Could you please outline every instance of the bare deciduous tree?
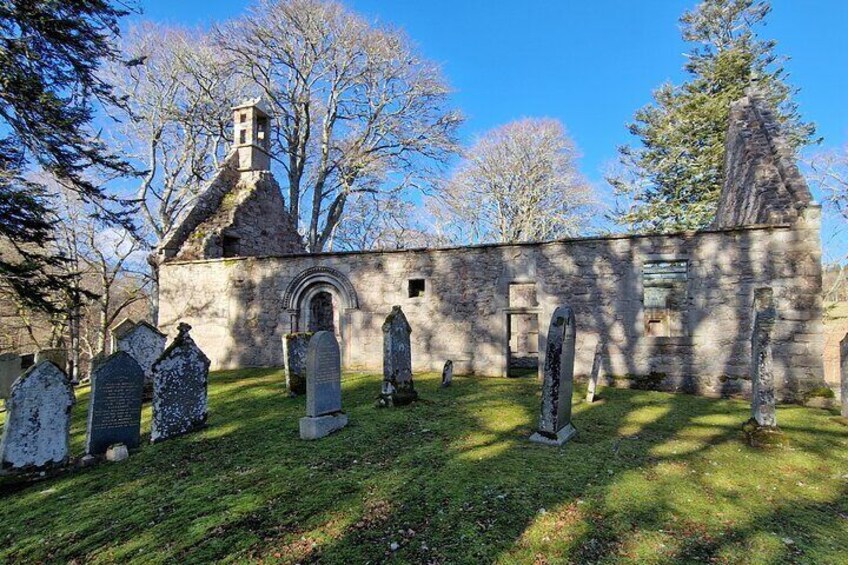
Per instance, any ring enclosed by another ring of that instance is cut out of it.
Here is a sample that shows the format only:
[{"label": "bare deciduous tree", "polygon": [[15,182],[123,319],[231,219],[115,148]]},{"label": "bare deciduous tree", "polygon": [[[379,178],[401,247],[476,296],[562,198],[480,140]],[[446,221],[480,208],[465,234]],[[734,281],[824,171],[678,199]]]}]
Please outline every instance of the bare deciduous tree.
[{"label": "bare deciduous tree", "polygon": [[381,199],[398,198],[407,190],[420,187],[434,167],[443,164],[456,147],[456,130],[462,119],[448,104],[448,88],[437,67],[419,57],[405,36],[396,30],[371,25],[336,2],[318,0],[263,0],[242,19],[216,30],[217,42],[236,59],[236,65],[257,87],[270,106],[278,126],[274,152],[287,175],[289,212],[300,221],[309,251],[316,252],[325,249],[345,214],[349,198],[358,193],[370,193]]},{"label": "bare deciduous tree", "polygon": [[829,151],[821,153],[813,157],[810,163],[812,174],[812,180],[820,187],[823,197],[827,203],[848,222],[848,143],[839,151]]},{"label": "bare deciduous tree", "polygon": [[[120,46],[126,60],[109,66],[107,79],[115,86],[115,92],[126,99],[126,115],[120,116],[119,141],[125,153],[141,169],[147,171],[135,191],[147,229],[147,243],[151,250],[165,238],[215,171],[228,147],[232,104],[246,94],[246,87],[232,71],[223,52],[212,43],[206,34],[175,27],[160,26],[148,23],[131,29],[123,38]],[[152,257],[150,274],[154,287],[151,296],[155,298],[158,275],[156,261]],[[155,321],[157,308],[154,301],[152,309]]]},{"label": "bare deciduous tree", "polygon": [[559,121],[551,119],[522,119],[486,132],[465,154],[463,160],[438,195],[429,200],[428,205],[436,221],[437,234],[442,241],[455,244],[500,243],[539,241],[574,235],[586,224],[586,214],[595,204],[590,186],[578,171],[576,149]]}]

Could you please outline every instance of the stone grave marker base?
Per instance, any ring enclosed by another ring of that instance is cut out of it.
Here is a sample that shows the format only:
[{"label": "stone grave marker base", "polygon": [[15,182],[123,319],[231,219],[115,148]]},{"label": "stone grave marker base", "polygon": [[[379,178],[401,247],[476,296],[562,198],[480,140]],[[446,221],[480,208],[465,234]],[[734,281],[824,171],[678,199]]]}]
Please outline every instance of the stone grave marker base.
[{"label": "stone grave marker base", "polygon": [[326,436],[345,427],[348,423],[348,416],[344,413],[340,412],[338,413],[325,415],[314,417],[304,417],[299,420],[300,432],[301,439],[308,440],[315,440]]},{"label": "stone grave marker base", "polygon": [[747,443],[752,447],[761,447],[765,448],[772,447],[781,447],[787,444],[788,440],[786,436],[780,428],[776,426],[762,426],[758,425],[755,419],[752,418],[743,425],[743,431],[745,432]]},{"label": "stone grave marker base", "polygon": [[534,433],[530,438],[530,441],[547,445],[556,446],[562,446],[575,436],[577,432],[573,425],[570,423],[558,431],[555,438],[544,435],[539,432]]}]

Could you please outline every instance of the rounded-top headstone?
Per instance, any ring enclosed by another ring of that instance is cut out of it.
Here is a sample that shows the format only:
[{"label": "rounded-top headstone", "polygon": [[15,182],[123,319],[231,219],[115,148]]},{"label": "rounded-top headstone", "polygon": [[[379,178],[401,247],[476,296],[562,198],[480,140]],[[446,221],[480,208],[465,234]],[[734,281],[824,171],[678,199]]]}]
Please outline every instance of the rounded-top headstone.
[{"label": "rounded-top headstone", "polygon": [[307,416],[316,417],[341,411],[341,370],[339,345],[333,333],[328,331],[319,331],[314,334],[309,342],[306,364],[307,379],[306,388],[307,402],[306,400]]}]

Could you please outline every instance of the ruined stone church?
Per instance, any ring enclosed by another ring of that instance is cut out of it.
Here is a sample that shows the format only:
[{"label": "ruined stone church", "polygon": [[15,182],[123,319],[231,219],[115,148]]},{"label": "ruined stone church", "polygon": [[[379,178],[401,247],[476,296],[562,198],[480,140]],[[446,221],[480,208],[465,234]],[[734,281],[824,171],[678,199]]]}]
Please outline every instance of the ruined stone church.
[{"label": "ruined stone church", "polygon": [[336,332],[345,369],[380,372],[382,364],[382,324],[394,305],[401,305],[412,327],[413,370],[438,371],[449,358],[456,373],[507,377],[516,366],[537,367],[544,363],[547,322],[558,304],[568,304],[575,310],[577,333],[576,375],[589,373],[597,343],[601,342],[602,376],[607,384],[712,395],[748,394],[750,390],[752,304],[756,288],[772,287],[778,316],[773,336],[775,378],[782,400],[796,400],[812,389],[823,386],[820,211],[781,136],[775,119],[754,94],[733,104],[728,125],[724,185],[715,222],[710,228],[694,232],[576,238],[538,243],[478,245],[466,247],[307,254],[270,169],[270,116],[258,100],[234,108],[235,146],[196,203],[160,249],[160,329],[172,333],[179,321],[193,325],[193,337],[211,359],[213,369],[282,365],[282,336],[292,332],[327,330]]}]

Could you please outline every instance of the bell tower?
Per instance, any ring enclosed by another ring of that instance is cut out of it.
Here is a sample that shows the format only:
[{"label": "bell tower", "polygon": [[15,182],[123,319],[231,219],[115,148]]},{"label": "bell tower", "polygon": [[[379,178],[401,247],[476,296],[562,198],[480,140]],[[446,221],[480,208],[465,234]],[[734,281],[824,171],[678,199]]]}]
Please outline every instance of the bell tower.
[{"label": "bell tower", "polygon": [[242,172],[270,170],[270,120],[269,113],[259,97],[246,102],[233,108],[234,138],[234,146],[238,153],[238,171]]}]

